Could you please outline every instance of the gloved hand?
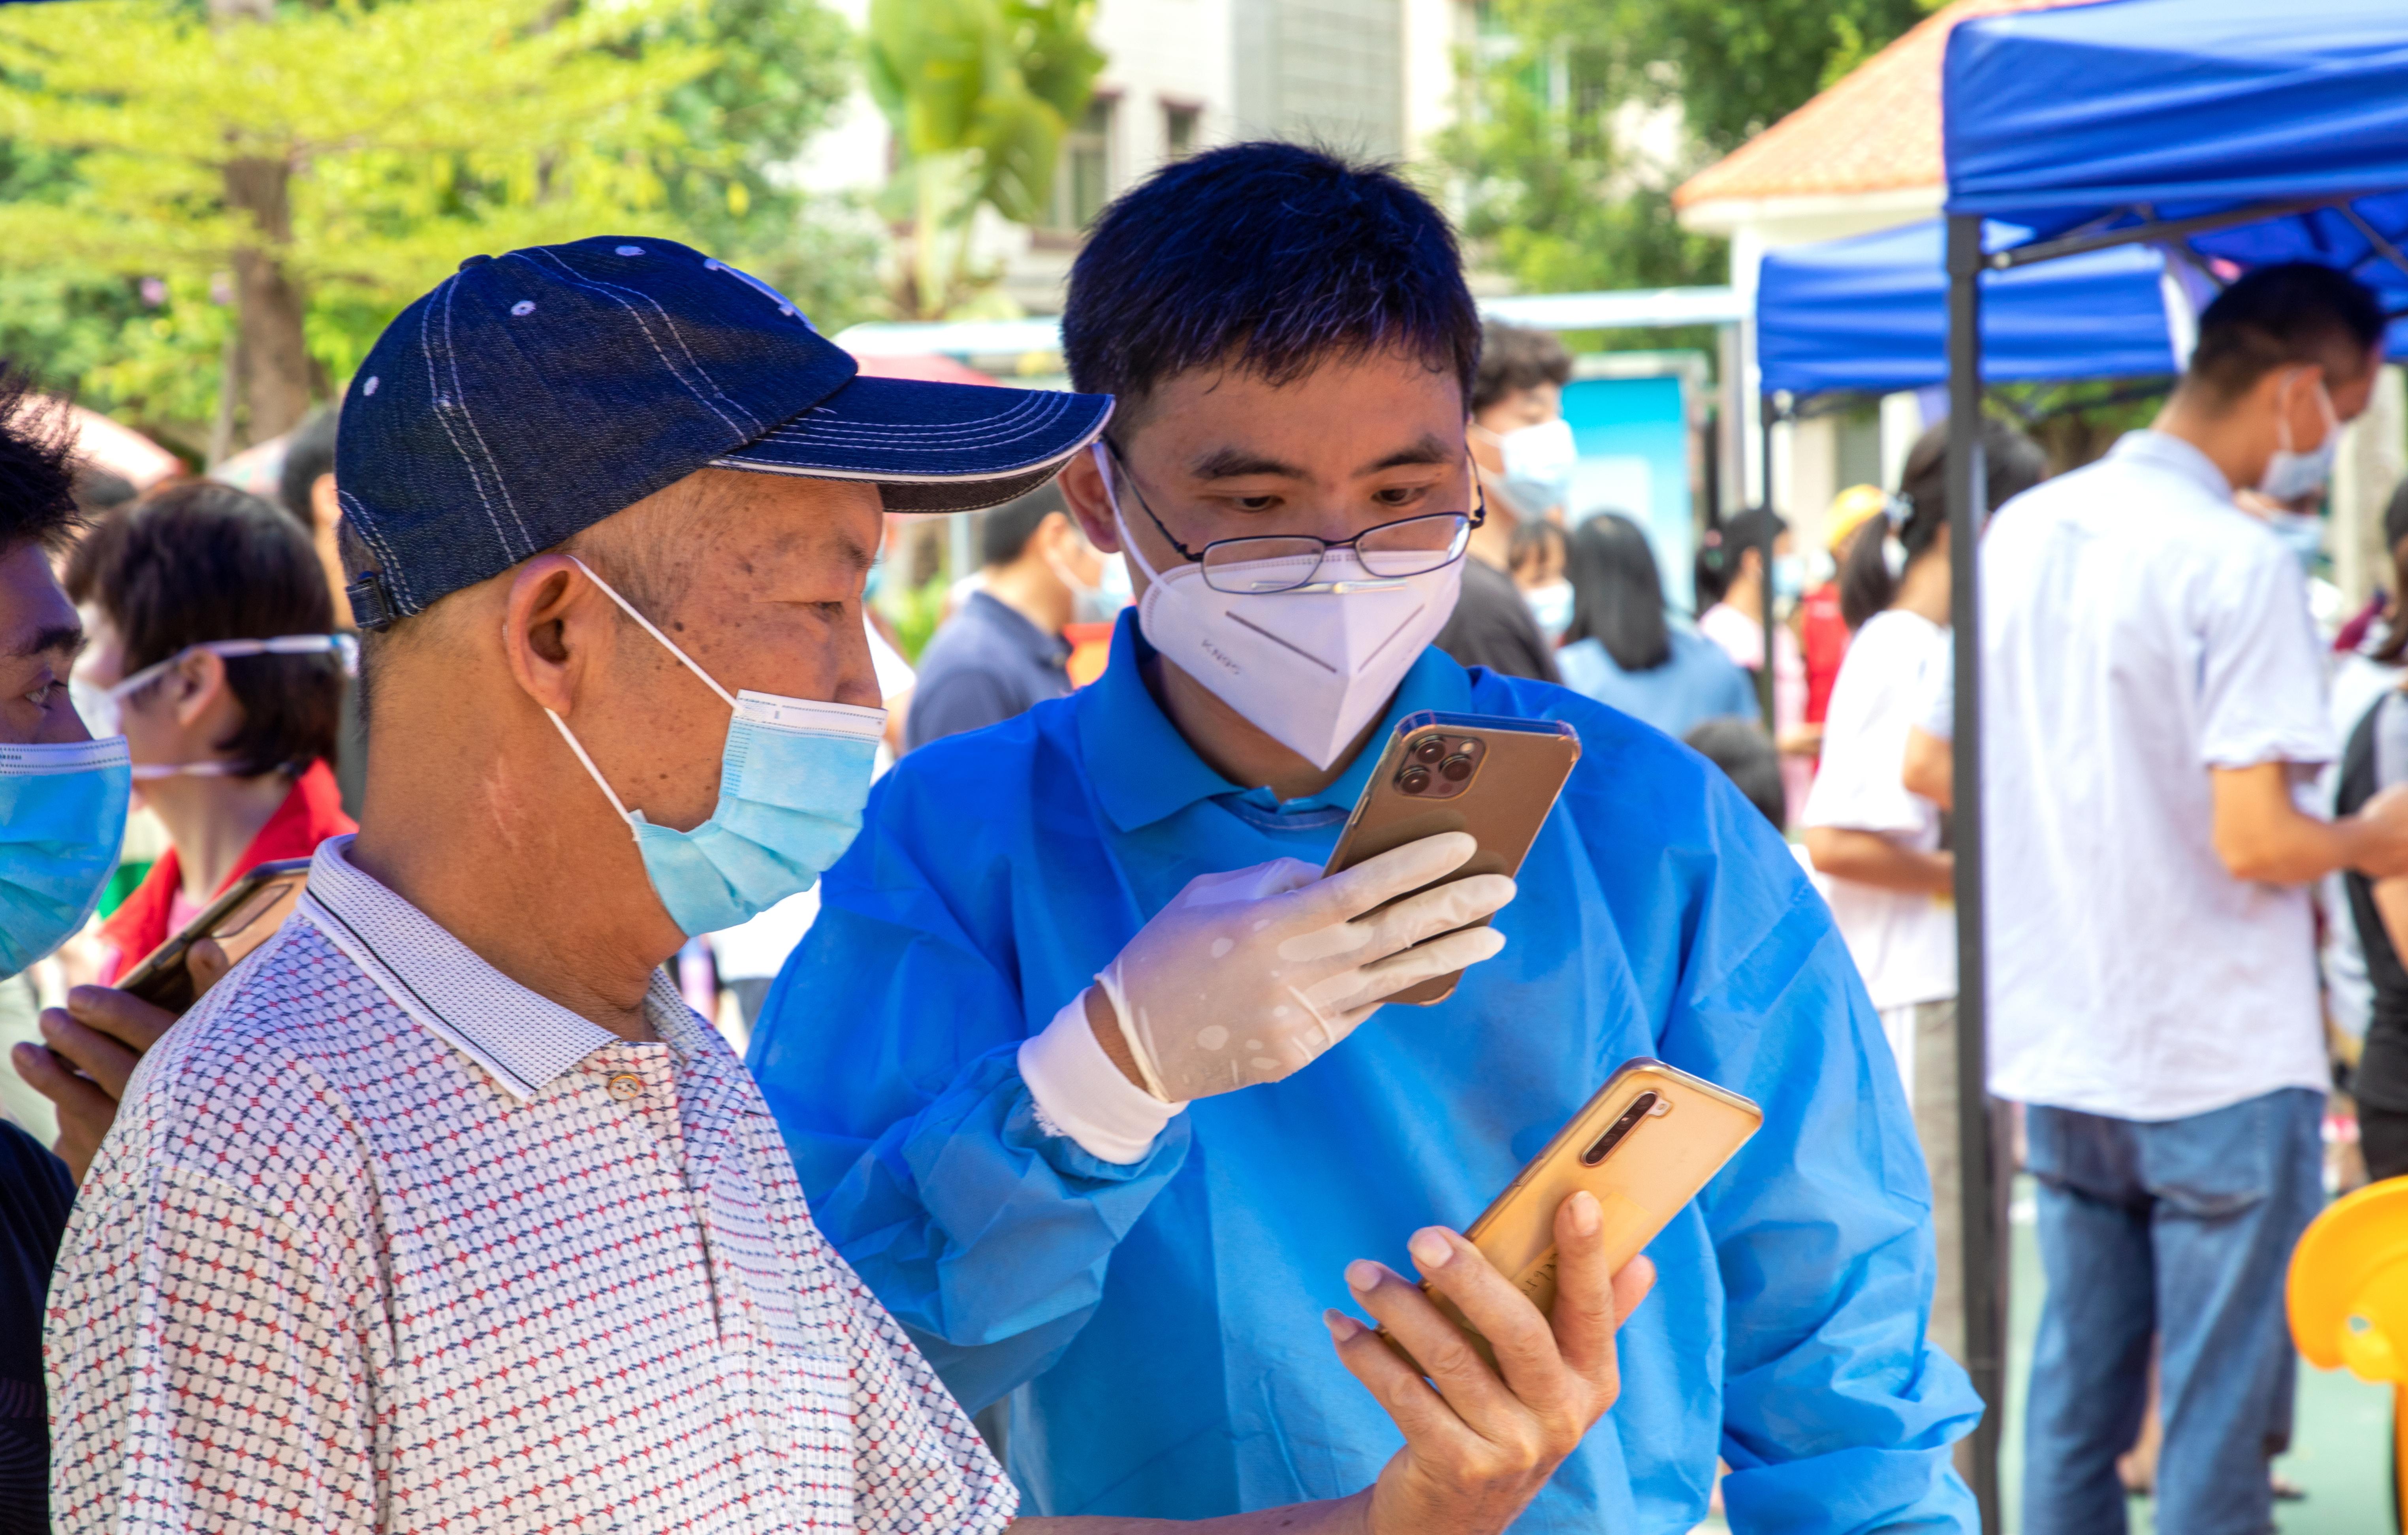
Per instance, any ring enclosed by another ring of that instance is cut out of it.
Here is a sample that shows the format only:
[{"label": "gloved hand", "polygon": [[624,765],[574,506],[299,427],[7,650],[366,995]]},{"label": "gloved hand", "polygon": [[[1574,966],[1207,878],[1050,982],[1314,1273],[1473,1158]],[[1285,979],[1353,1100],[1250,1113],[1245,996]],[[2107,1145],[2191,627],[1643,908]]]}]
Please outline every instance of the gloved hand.
[{"label": "gloved hand", "polygon": [[1478,843],[1468,834],[1449,831],[1405,845],[1326,879],[1312,865],[1285,858],[1228,873],[1199,876],[1144,926],[1097,979],[1153,1093],[1176,1103],[1286,1078],[1343,1040],[1390,995],[1497,954],[1505,940],[1490,926],[1454,931],[1499,911],[1516,894],[1513,881],[1497,873],[1467,877],[1372,910],[1443,877],[1472,857]]}]

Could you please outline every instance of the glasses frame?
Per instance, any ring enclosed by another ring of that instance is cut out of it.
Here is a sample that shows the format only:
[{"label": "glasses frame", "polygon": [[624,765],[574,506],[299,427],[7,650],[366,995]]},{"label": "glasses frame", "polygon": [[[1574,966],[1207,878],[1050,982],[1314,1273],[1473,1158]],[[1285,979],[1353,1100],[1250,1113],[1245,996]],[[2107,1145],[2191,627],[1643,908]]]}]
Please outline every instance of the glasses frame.
[{"label": "glasses frame", "polygon": [[[1468,550],[1469,536],[1485,524],[1485,503],[1484,477],[1474,472],[1475,504],[1469,511],[1422,513],[1380,524],[1345,539],[1328,540],[1311,535],[1244,535],[1208,541],[1201,551],[1191,551],[1155,514],[1115,445],[1105,439],[1106,450],[1142,511],[1172,549],[1189,563],[1205,566],[1205,555],[1217,548],[1251,542],[1312,542],[1321,547],[1312,569],[1292,585],[1263,590],[1257,586],[1239,595],[1273,595],[1308,589],[1313,585],[1331,549],[1357,549],[1362,538],[1408,523],[1437,518],[1459,518],[1465,521],[1460,545],[1444,560],[1417,574],[1428,574],[1460,561]],[[1344,583],[1351,587],[1383,585],[1407,577],[1372,577],[1368,581]],[[1211,585],[1210,567],[1206,567],[1207,585]]]}]

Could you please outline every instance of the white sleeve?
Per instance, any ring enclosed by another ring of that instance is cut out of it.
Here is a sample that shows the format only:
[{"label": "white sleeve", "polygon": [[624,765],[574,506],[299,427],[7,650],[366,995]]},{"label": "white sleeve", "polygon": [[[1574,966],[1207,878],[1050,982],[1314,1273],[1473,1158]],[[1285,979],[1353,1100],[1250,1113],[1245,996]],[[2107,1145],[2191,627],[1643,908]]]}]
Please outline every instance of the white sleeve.
[{"label": "white sleeve", "polygon": [[2295,560],[2269,534],[2253,560],[2234,559],[2224,579],[2211,589],[2203,638],[2199,710],[2202,766],[2235,769],[2274,761],[2314,765],[2330,761],[2336,753],[2326,698],[2325,672],[2301,575]]},{"label": "white sleeve", "polygon": [[1927,735],[1941,740],[1953,740],[1956,708],[1954,631],[1925,673],[1914,724]]},{"label": "white sleeve", "polygon": [[1869,624],[1850,648],[1834,688],[1825,729],[1822,758],[1799,824],[1907,836],[1924,831],[1929,821],[1929,806],[1907,791],[1901,782],[1906,736],[1922,677],[1917,654],[1932,653],[1899,642],[1901,634]]},{"label": "white sleeve", "polygon": [[1160,1132],[1185,1105],[1168,1102],[1130,1082],[1096,1039],[1085,1011],[1086,995],[1082,990],[1038,1034],[1022,1042],[1017,1064],[1029,1089],[1041,1127],[1068,1137],[1101,1160],[1125,1166],[1143,1159]]}]

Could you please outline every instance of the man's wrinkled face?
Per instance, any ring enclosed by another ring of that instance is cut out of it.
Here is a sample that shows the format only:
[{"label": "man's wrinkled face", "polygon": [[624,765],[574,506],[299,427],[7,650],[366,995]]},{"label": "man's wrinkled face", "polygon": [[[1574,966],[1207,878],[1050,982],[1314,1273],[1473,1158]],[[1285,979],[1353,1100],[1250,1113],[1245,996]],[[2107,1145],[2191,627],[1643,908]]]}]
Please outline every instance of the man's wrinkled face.
[{"label": "man's wrinkled face", "polygon": [[36,543],[23,540],[0,556],[0,740],[11,744],[60,744],[88,740],[89,733],[69,699],[68,675],[85,637],[80,620],[56,581],[45,551]]},{"label": "man's wrinkled face", "polygon": [[[647,591],[674,594],[648,618],[730,696],[746,691],[871,707],[882,702],[867,638],[862,588],[882,533],[880,497],[872,486],[724,470],[703,470],[645,505],[609,520],[571,546],[596,573],[642,608]],[[714,810],[730,714],[728,705],[638,625],[623,618],[609,633],[610,655],[580,688],[576,732],[624,801],[656,824],[691,830]]]}]

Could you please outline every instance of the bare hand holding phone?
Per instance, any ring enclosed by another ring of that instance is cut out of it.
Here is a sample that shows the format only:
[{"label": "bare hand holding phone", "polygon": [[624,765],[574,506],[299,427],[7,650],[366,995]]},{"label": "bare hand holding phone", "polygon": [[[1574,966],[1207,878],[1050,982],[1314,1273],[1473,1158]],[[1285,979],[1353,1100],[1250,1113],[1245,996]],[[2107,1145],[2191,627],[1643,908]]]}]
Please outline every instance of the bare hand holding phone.
[{"label": "bare hand holding phone", "polygon": [[[52,1149],[67,1163],[78,1184],[83,1180],[112,1122],[135,1066],[179,1015],[120,989],[79,985],[69,992],[65,1007],[43,1011],[38,1021],[45,1045],[19,1044],[12,1053],[13,1065],[22,1077],[56,1105],[60,1134]],[[204,993],[232,967],[218,942],[204,939],[191,945],[184,957],[194,996]]]},{"label": "bare hand holding phone", "polygon": [[[1619,1396],[1615,1331],[1653,1286],[1655,1269],[1642,1255],[1612,1271],[1605,1215],[1594,1196],[1581,1190],[1555,1210],[1552,1232],[1559,1261],[1555,1308],[1548,1317],[1462,1235],[1436,1226],[1416,1233],[1408,1246],[1426,1281],[1421,1287],[1379,1264],[1358,1259],[1346,1274],[1358,1304],[1426,1365],[1427,1381],[1368,1327],[1334,1310],[1326,1316],[1342,1361],[1397,1422],[1408,1443],[1384,1468],[1371,1492],[1367,1525],[1381,1535],[1440,1530],[1482,1535],[1505,1529]],[[1481,1354],[1433,1297],[1442,1298],[1491,1342],[1495,1363]]]}]

